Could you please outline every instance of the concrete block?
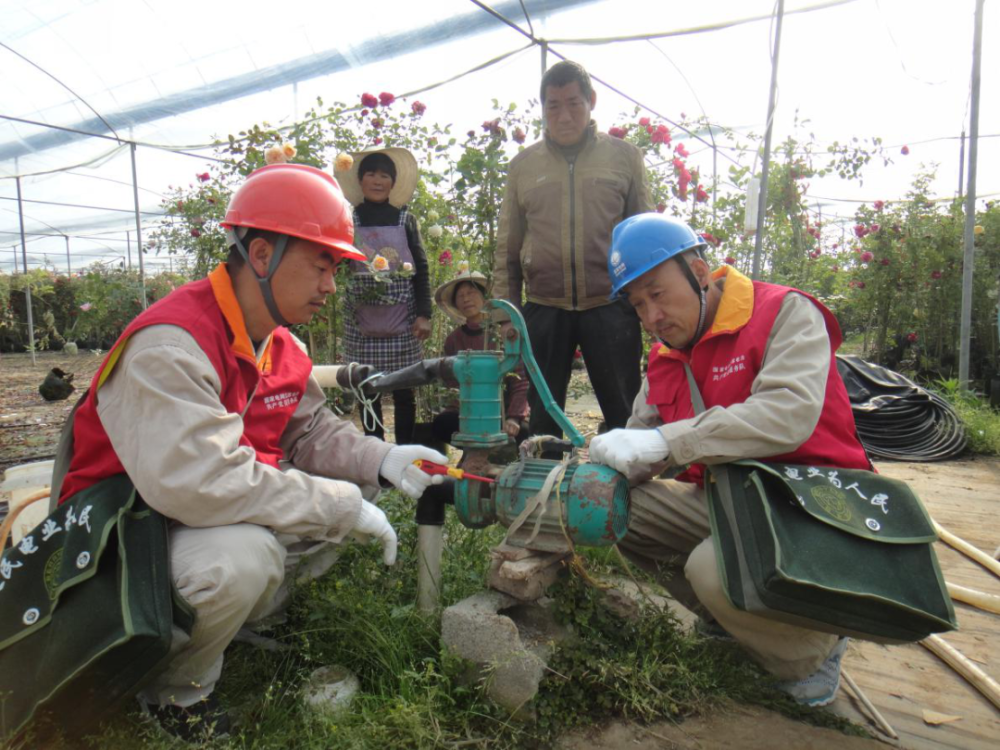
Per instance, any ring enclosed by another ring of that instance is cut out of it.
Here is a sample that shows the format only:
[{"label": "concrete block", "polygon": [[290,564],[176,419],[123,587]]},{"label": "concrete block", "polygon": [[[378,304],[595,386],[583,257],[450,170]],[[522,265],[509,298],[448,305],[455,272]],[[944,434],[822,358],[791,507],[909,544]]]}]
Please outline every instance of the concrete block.
[{"label": "concrete block", "polygon": [[499,591],[488,590],[474,595],[444,610],[442,618],[442,645],[452,653],[477,665],[489,698],[519,718],[530,718],[533,714],[530,704],[544,675],[547,660],[558,642],[568,636],[568,630],[555,622],[545,600],[539,603],[523,603]]}]

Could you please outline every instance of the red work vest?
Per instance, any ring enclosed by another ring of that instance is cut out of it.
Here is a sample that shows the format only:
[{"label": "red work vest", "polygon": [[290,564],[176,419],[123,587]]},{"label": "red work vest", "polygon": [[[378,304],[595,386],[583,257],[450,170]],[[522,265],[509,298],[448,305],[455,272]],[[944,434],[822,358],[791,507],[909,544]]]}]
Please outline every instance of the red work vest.
[{"label": "red work vest", "polygon": [[[647,376],[649,385],[647,403],[656,406],[664,424],[694,417],[684,363],[688,361],[707,409],[716,406],[728,407],[745,401],[750,397],[752,384],[762,367],[767,342],[785,296],[794,291],[802,294],[818,307],[823,315],[830,341],[831,358],[824,403],[818,423],[811,436],[795,450],[778,456],[756,456],[752,458],[775,462],[856,469],[872,469],[867,455],[857,435],[852,411],[845,387],[837,371],[834,354],[842,340],[839,325],[832,313],[810,295],[786,287],[760,282],[752,282],[731,270],[725,291],[750,297],[748,284],[752,283],[752,305],[744,304],[720,331],[717,319],[711,330],[690,350],[671,350],[661,344],[655,345],[650,352]],[[677,478],[703,485],[704,466],[695,464]]]},{"label": "red work vest", "polygon": [[124,471],[98,416],[96,397],[106,369],[110,372],[130,336],[148,326],[164,324],[175,325],[189,332],[212,363],[221,382],[220,403],[228,413],[243,415],[243,432],[239,444],[255,449],[257,461],[276,467],[283,456],[279,441],[305,390],[312,366],[311,360],[299,347],[285,328],[277,327],[265,353],[258,364],[225,266],[220,266],[206,279],[186,284],[152,306],[133,320],[111,350],[94,377],[88,394],[76,413],[74,425],[74,453],[60,493],[60,502],[105,478]]}]

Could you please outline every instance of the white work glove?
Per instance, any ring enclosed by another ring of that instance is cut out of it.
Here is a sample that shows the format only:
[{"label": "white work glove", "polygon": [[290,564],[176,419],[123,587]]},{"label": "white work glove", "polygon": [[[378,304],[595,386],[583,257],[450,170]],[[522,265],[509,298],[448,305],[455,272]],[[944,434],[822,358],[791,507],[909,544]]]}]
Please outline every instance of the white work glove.
[{"label": "white work glove", "polygon": [[443,483],[444,475],[430,475],[415,466],[413,462],[420,459],[446,465],[448,461],[447,457],[432,449],[417,445],[394,446],[383,460],[379,473],[385,479],[413,499],[418,499],[429,485]]},{"label": "white work glove", "polygon": [[627,477],[631,478],[641,471],[647,471],[651,465],[665,460],[669,452],[669,444],[658,429],[615,429],[592,439],[589,450],[589,457],[591,462],[604,464],[615,469]]},{"label": "white work glove", "polygon": [[397,552],[397,536],[383,511],[372,503],[363,500],[357,522],[353,531],[366,537],[376,537],[382,545],[385,565],[391,565],[395,564]]}]

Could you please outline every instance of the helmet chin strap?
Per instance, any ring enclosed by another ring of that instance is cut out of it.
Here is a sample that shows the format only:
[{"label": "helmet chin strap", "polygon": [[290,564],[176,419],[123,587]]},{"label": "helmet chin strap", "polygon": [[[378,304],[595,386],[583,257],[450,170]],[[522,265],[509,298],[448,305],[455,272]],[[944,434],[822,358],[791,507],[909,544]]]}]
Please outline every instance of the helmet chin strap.
[{"label": "helmet chin strap", "polygon": [[[683,270],[693,291],[699,298],[699,315],[698,324],[694,335],[685,348],[693,347],[700,340],[704,333],[705,323],[707,312],[707,285],[703,287],[699,285],[698,281],[686,260],[680,254],[674,258]],[[666,341],[661,339],[662,343],[671,348],[677,348],[672,346]]]},{"label": "helmet chin strap", "polygon": [[271,316],[277,325],[286,327],[290,325],[281,314],[274,298],[270,283],[273,276],[283,257],[288,240],[288,235],[279,235],[273,249],[266,275],[262,277],[258,276],[251,263],[248,252],[239,236],[238,231],[234,231],[235,244],[239,252],[254,274],[257,281],[266,306]]}]

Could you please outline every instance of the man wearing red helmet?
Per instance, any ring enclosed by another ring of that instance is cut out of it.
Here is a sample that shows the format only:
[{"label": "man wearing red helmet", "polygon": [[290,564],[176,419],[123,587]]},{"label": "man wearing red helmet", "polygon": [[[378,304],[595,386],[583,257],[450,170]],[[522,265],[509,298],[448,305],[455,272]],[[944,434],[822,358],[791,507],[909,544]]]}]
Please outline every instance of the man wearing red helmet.
[{"label": "man wearing red helmet", "polygon": [[198,738],[209,728],[223,734],[229,725],[212,692],[221,672],[224,650],[243,625],[274,613],[287,597],[286,574],[308,555],[313,570],[327,570],[334,557],[325,553],[353,531],[378,538],[388,565],[395,561],[397,538],[383,511],[362,497],[362,487],[395,486],[417,499],[433,479],[412,465],[417,458],[447,463],[446,457],[422,446],[393,446],[363,434],[325,408],[325,395],[311,375],[312,364],[303,346],[284,326],[308,322],[335,290],[334,277],[339,260],[364,257],[354,248],[351,209],[333,178],[314,167],[280,163],[255,170],[233,196],[224,221],[230,243],[230,257],[203,280],[187,284],[149,308],[129,325],[98,371],[73,423],[74,451],[59,493],[60,502],[110,476],[126,473],[146,503],[172,521],[169,538],[171,574],[179,593],[197,613],[191,637],[175,631],[169,666],[140,695],[164,729],[184,738]]}]

